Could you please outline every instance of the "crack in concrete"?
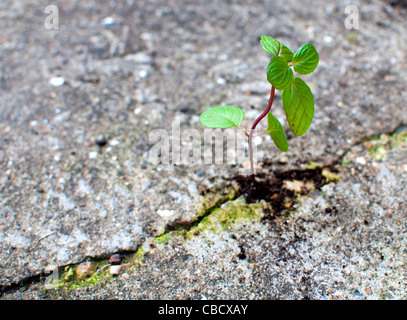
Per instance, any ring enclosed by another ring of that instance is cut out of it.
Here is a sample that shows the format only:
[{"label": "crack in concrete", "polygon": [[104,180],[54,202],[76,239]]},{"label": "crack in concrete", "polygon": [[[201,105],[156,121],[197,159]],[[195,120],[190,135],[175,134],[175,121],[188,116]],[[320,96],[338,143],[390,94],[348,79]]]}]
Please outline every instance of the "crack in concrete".
[{"label": "crack in concrete", "polygon": [[[241,194],[237,193],[228,198],[219,200],[214,204],[205,209],[195,220],[189,221],[180,221],[173,223],[169,223],[165,228],[163,233],[153,238],[161,237],[174,231],[187,231],[200,224],[203,219],[209,215],[216,209],[220,208],[225,202],[236,200]],[[0,298],[4,295],[20,290],[26,290],[31,286],[45,281],[49,275],[46,271],[30,276],[19,281],[8,285],[0,285]],[[321,170],[325,168],[331,168],[336,165],[340,164],[343,158],[350,152],[352,148],[363,143],[374,139],[378,136],[384,134],[393,135],[402,129],[407,128],[407,124],[401,123],[391,131],[374,133],[360,138],[343,151],[339,156],[328,164],[321,165],[319,168]],[[106,253],[99,256],[86,256],[81,262],[57,266],[59,275],[66,267],[75,267],[84,262],[90,260],[100,262],[107,260],[112,254],[121,254],[125,260],[126,257],[130,258],[134,257],[147,240],[148,236],[143,243],[137,249],[128,251],[122,250],[112,253]],[[315,170],[316,169],[306,169],[302,170],[289,170],[281,172],[285,173],[293,171],[299,171],[303,172]],[[227,180],[233,180],[237,177],[223,179]],[[329,180],[324,185],[331,183]]]}]

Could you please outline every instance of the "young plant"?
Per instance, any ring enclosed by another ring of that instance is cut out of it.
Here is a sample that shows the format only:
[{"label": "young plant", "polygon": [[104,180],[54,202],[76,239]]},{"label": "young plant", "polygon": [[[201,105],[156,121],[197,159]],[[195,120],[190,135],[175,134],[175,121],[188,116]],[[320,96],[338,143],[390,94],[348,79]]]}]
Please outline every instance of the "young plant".
[{"label": "young plant", "polygon": [[[315,47],[311,44],[306,44],[302,46],[293,54],[289,48],[280,42],[270,37],[262,35],[260,42],[263,49],[272,57],[266,69],[267,75],[267,79],[271,85],[271,92],[267,107],[264,111],[254,122],[251,127],[248,133],[245,129],[245,133],[248,138],[251,174],[254,175],[253,153],[252,142],[254,136],[269,133],[275,144],[281,151],[286,152],[288,148],[287,138],[280,122],[270,111],[275,95],[275,89],[282,91],[281,95],[283,106],[288,124],[292,132],[297,136],[303,135],[309,127],[312,121],[314,113],[314,99],[311,91],[307,84],[300,78],[294,76],[294,71],[299,74],[304,75],[312,73],[317,67],[319,60],[319,56]],[[243,130],[240,126],[244,118],[245,114],[240,108],[228,105],[212,107],[201,114],[199,120],[202,125],[211,128],[223,128],[236,127]],[[255,133],[256,127],[267,115],[268,125],[266,130],[259,133]]]}]

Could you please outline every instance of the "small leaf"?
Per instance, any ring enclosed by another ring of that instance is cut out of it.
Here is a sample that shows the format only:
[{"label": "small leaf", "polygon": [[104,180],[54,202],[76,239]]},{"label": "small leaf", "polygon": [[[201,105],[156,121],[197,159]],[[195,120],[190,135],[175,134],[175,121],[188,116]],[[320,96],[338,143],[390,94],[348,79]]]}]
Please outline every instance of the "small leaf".
[{"label": "small leaf", "polygon": [[275,57],[271,59],[271,60],[267,68],[267,79],[276,89],[280,90],[284,90],[290,86],[294,76],[292,69],[288,65],[287,61],[283,58],[279,57]]},{"label": "small leaf", "polygon": [[306,132],[310,125],[312,121],[314,113],[314,99],[311,91],[307,84],[301,79],[297,77],[295,77],[290,87],[282,92],[282,101],[287,120],[292,131],[296,136],[301,136]]},{"label": "small leaf", "polygon": [[297,50],[292,59],[294,66],[294,70],[300,74],[304,74],[303,75],[312,73],[316,68],[319,62],[319,56],[317,51],[315,47],[311,44],[305,44]]},{"label": "small leaf", "polygon": [[276,145],[281,151],[286,152],[288,149],[288,144],[286,136],[282,126],[278,119],[273,115],[269,111],[268,116],[268,126],[266,131],[270,134],[273,140]]},{"label": "small leaf", "polygon": [[280,56],[284,58],[287,62],[291,62],[292,60],[293,54],[290,49],[280,42],[279,41],[267,36],[263,35],[261,38],[260,42],[264,50],[269,54],[274,57]]},{"label": "small leaf", "polygon": [[227,128],[236,126],[239,127],[244,118],[245,114],[240,108],[233,106],[226,105],[224,106],[216,106],[209,109],[202,113],[199,118],[200,123],[204,126],[211,128]]}]

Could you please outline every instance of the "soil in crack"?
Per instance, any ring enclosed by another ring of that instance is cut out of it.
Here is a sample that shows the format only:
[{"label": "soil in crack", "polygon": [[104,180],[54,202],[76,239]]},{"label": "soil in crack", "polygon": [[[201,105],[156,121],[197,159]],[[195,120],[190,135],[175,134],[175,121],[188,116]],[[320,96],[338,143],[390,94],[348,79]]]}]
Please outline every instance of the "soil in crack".
[{"label": "soil in crack", "polygon": [[[315,189],[319,190],[327,181],[320,168],[309,170],[294,170],[278,172],[272,176],[264,173],[254,176],[237,176],[227,179],[235,181],[238,185],[237,197],[243,195],[248,203],[255,203],[264,200],[272,205],[273,212],[267,212],[265,219],[271,219],[281,215],[284,212],[291,211],[295,209],[294,205],[297,195],[305,195]],[[286,181],[296,181],[298,185],[297,191],[287,187]]]},{"label": "soil in crack", "polygon": [[[210,214],[211,210],[219,207],[227,201],[236,199],[241,196],[245,198],[247,203],[255,203],[264,200],[271,205],[272,210],[266,210],[263,220],[272,220],[275,218],[295,209],[294,205],[298,199],[298,195],[306,195],[313,191],[319,189],[328,182],[326,178],[322,173],[323,168],[315,168],[317,169],[299,170],[293,170],[277,172],[272,175],[264,173],[258,174],[255,177],[238,175],[233,177],[222,177],[228,183],[227,187],[223,186],[216,190],[212,189],[204,189],[199,192],[203,196],[216,192],[225,195],[224,190],[228,190],[231,187],[237,190],[232,199],[228,198],[217,202],[215,207],[210,207],[205,214],[193,221],[174,221],[166,226],[166,232],[177,231],[187,231],[200,223],[203,218]],[[296,187],[290,189],[288,182],[294,183]],[[338,171],[330,167],[328,167],[333,173]]]}]

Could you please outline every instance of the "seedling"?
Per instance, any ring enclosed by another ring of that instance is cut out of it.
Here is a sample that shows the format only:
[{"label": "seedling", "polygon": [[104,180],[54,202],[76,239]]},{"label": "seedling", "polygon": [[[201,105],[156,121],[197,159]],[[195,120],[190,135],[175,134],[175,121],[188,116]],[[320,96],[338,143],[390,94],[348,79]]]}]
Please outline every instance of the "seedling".
[{"label": "seedling", "polygon": [[[312,73],[317,67],[319,60],[319,56],[315,47],[311,44],[305,44],[298,49],[295,54],[286,46],[280,42],[270,37],[262,35],[260,42],[264,50],[272,57],[266,69],[267,75],[267,79],[271,85],[271,92],[267,107],[264,111],[254,122],[248,132],[240,127],[245,115],[244,111],[237,107],[228,105],[212,107],[201,114],[199,120],[202,125],[211,128],[225,128],[236,127],[245,131],[245,134],[248,138],[251,175],[254,175],[253,152],[253,137],[268,133],[271,137],[277,147],[285,153],[288,149],[288,144],[286,136],[282,126],[278,119],[270,112],[273,102],[276,89],[281,91],[282,102],[288,124],[292,132],[297,136],[302,136],[308,129],[312,121],[314,113],[314,100],[312,92],[306,83],[300,78],[294,76],[294,71],[299,74],[304,75]],[[266,131],[255,133],[256,127],[267,115],[268,125]]]}]

